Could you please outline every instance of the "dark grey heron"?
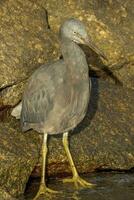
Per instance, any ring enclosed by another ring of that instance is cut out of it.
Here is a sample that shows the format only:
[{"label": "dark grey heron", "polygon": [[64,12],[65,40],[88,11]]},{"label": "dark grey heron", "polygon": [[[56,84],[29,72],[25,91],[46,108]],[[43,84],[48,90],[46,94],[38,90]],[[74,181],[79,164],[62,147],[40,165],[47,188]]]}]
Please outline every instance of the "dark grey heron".
[{"label": "dark grey heron", "polygon": [[41,181],[38,193],[34,199],[37,199],[40,195],[49,192],[53,193],[57,191],[52,190],[47,187],[45,182],[46,160],[47,152],[48,150],[47,145],[47,141],[48,135],[63,133],[63,144],[69,161],[73,176],[71,179],[65,179],[64,182],[73,182],[77,188],[80,184],[80,186],[87,187],[92,187],[93,184],[89,183],[84,180],[79,176],[74,163],[69,149],[68,136],[68,132],[73,129],[81,122],[85,115],[87,110],[89,100],[90,92],[90,83],[88,73],[88,67],[85,55],[83,51],[78,44],[86,44],[92,49],[99,55],[104,58],[105,58],[104,54],[96,47],[88,36],[87,32],[83,23],[78,20],[74,19],[67,19],[63,24],[60,29],[60,33],[61,49],[63,58],[57,61],[47,65],[43,65],[34,72],[30,78],[26,88],[24,92],[22,103],[21,120],[21,125],[24,132],[30,129],[33,129],[40,133],[43,133],[42,155],[43,159]]}]

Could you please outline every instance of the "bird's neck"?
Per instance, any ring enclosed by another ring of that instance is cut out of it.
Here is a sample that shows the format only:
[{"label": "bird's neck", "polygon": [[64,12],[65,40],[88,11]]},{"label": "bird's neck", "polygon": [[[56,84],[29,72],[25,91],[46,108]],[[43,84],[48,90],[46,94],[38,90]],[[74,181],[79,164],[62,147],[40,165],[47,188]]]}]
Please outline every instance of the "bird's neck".
[{"label": "bird's neck", "polygon": [[61,41],[61,46],[63,58],[66,65],[70,74],[74,76],[75,75],[80,75],[80,73],[84,73],[83,72],[88,74],[88,67],[85,55],[82,49],[74,42],[66,38],[63,38],[65,39]]}]

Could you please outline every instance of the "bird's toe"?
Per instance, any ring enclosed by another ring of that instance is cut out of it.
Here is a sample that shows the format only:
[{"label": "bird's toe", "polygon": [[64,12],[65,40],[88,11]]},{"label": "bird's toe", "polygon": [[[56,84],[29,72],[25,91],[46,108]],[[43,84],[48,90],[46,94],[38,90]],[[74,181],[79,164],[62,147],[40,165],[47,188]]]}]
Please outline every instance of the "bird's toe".
[{"label": "bird's toe", "polygon": [[40,196],[45,195],[50,195],[53,194],[51,195],[59,193],[59,191],[56,191],[49,188],[44,184],[41,184],[37,193],[33,200],[37,200]]},{"label": "bird's toe", "polygon": [[82,187],[85,188],[92,188],[96,185],[91,183],[90,183],[86,181],[79,176],[75,176],[77,177],[68,178],[64,179],[63,182],[64,183],[68,183],[66,182],[70,183],[74,183],[75,187],[78,189]]}]

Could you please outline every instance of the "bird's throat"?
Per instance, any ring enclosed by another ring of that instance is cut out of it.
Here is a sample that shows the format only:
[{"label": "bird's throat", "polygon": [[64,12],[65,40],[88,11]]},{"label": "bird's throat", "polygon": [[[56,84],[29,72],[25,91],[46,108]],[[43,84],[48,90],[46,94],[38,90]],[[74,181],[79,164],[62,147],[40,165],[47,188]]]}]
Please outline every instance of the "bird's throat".
[{"label": "bird's throat", "polygon": [[68,69],[68,71],[73,78],[74,78],[74,74],[76,78],[78,76],[80,77],[82,73],[88,74],[88,67],[85,55],[83,51],[79,46],[79,45],[74,42],[70,40],[65,40],[61,42],[61,46],[63,58],[66,65]]}]

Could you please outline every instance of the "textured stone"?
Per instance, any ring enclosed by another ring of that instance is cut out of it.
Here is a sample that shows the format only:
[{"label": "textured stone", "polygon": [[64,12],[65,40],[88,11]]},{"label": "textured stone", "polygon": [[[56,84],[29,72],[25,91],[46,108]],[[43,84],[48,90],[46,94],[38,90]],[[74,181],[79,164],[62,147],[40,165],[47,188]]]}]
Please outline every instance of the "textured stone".
[{"label": "textured stone", "polygon": [[40,142],[35,132],[30,134],[32,137],[32,141],[28,134],[22,134],[18,129],[13,127],[8,123],[0,123],[0,134],[1,138],[0,143],[0,185],[2,185],[3,189],[8,192],[11,196],[17,196],[23,193],[27,182],[30,175],[33,169],[33,167],[36,163],[38,157],[39,147]]},{"label": "textured stone", "polygon": [[8,192],[4,190],[0,187],[0,199],[3,200],[17,200],[17,199],[11,196]]},{"label": "textured stone", "polygon": [[1,1],[0,4],[0,65],[0,87],[1,91],[0,106],[1,109],[7,106],[12,106],[16,104],[20,99],[23,90],[24,80],[38,67],[43,63],[49,61],[49,59],[53,59],[57,57],[57,52],[56,39],[53,33],[49,30],[46,17],[46,10],[38,6],[38,4],[31,1],[9,0],[11,1]]}]

